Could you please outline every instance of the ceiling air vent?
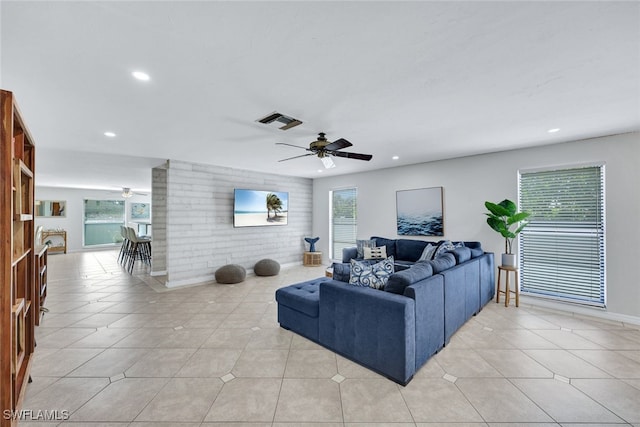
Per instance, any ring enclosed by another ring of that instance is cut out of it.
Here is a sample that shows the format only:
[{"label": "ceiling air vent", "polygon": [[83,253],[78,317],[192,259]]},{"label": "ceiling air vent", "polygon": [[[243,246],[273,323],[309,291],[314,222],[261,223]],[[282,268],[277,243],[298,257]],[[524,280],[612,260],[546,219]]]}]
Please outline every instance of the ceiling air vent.
[{"label": "ceiling air vent", "polygon": [[274,112],[260,119],[256,120],[257,122],[265,124],[274,127],[278,128],[281,130],[287,130],[298,125],[302,124],[302,121],[282,114],[277,112]]}]

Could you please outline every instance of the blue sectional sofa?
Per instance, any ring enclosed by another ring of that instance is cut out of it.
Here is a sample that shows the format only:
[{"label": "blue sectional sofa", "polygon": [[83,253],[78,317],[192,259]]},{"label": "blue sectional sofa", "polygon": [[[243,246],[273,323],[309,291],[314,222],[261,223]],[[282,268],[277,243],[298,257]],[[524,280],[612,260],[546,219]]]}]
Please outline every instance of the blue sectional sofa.
[{"label": "blue sectional sofa", "polygon": [[[465,247],[455,249],[429,261],[412,261],[412,254],[403,269],[392,274],[383,290],[350,285],[344,281],[323,277],[281,288],[276,291],[278,306],[278,320],[281,326],[308,338],[341,355],[404,385],[410,381],[417,370],[434,354],[447,344],[454,333],[472,316],[493,298],[495,287],[494,258],[493,253],[483,253],[479,242],[465,242]],[[416,244],[415,251],[421,253],[424,246]],[[353,252],[345,249],[345,258]],[[389,238],[386,244],[392,244]]]}]

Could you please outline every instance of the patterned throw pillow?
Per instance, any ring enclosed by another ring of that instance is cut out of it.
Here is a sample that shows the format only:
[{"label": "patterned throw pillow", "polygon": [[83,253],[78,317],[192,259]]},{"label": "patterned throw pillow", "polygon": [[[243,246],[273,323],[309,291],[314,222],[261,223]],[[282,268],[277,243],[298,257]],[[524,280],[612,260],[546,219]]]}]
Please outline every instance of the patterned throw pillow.
[{"label": "patterned throw pillow", "polygon": [[365,247],[372,248],[376,246],[375,240],[356,240],[357,254],[357,258],[359,259],[363,259],[364,257],[364,249]]},{"label": "patterned throw pillow", "polygon": [[382,247],[375,247],[371,248],[367,247],[364,247],[364,259],[368,260],[369,259],[387,259],[386,248],[385,246],[380,246]]},{"label": "patterned throw pillow", "polygon": [[356,286],[369,287],[376,289],[383,289],[387,282],[390,275],[394,273],[394,261],[392,256],[380,262],[372,265],[369,265],[360,261],[351,260],[351,271],[349,284]]},{"label": "patterned throw pillow", "polygon": [[448,251],[451,251],[458,247],[464,247],[464,243],[460,242],[454,243],[448,240],[444,240],[440,242],[439,243],[432,257],[428,259],[435,259]]},{"label": "patterned throw pillow", "polygon": [[437,246],[433,246],[430,242],[424,249],[421,255],[418,260],[419,261],[431,260],[433,257],[433,255],[437,248]]}]

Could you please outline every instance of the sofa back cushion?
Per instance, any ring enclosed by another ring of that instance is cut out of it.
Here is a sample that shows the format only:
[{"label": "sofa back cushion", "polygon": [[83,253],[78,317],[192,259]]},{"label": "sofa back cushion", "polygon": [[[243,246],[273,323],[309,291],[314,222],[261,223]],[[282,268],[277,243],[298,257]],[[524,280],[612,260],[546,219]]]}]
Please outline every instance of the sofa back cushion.
[{"label": "sofa back cushion", "polygon": [[471,252],[471,258],[475,258],[483,255],[484,254],[484,250],[483,250],[480,242],[476,241],[471,241],[467,242],[464,242],[465,247],[466,247],[470,248]]},{"label": "sofa back cushion", "polygon": [[378,247],[382,246],[386,246],[386,254],[388,258],[392,256],[396,259],[400,259],[396,255],[396,240],[392,239],[389,239],[381,237],[372,236],[370,240],[375,240],[376,244]]},{"label": "sofa back cushion", "polygon": [[419,259],[424,249],[429,242],[419,240],[403,239],[396,239],[396,254],[395,258],[399,260],[415,262]]},{"label": "sofa back cushion", "polygon": [[357,247],[346,247],[348,248],[343,248],[342,253],[342,262],[345,263],[349,263],[351,259],[356,259],[357,257]]},{"label": "sofa back cushion", "polygon": [[456,260],[453,254],[449,253],[444,253],[446,254],[441,255],[435,259],[427,262],[432,266],[433,274],[436,274],[453,267],[456,265]]},{"label": "sofa back cushion", "polygon": [[478,248],[470,248],[471,256],[471,258],[475,258],[483,255],[484,254],[484,250],[480,247]]},{"label": "sofa back cushion", "polygon": [[333,269],[332,278],[335,280],[348,283],[350,279],[351,266],[350,261],[345,263],[333,263],[332,267]]},{"label": "sofa back cushion", "polygon": [[471,249],[467,247],[459,247],[449,252],[453,255],[455,259],[457,264],[460,264],[465,262],[471,259]]},{"label": "sofa back cushion", "polygon": [[432,266],[426,262],[418,262],[409,268],[395,273],[390,276],[384,289],[384,291],[403,295],[406,287],[432,276],[433,272]]}]

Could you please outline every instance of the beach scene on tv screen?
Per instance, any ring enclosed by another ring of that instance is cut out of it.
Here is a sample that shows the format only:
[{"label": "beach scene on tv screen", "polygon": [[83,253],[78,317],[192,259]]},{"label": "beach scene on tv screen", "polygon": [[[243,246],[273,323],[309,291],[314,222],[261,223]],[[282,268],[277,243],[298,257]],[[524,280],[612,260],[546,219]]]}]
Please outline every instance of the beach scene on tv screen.
[{"label": "beach scene on tv screen", "polygon": [[247,190],[236,189],[234,200],[234,227],[253,226],[286,225],[288,221],[288,193],[286,192]]}]

